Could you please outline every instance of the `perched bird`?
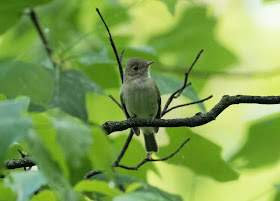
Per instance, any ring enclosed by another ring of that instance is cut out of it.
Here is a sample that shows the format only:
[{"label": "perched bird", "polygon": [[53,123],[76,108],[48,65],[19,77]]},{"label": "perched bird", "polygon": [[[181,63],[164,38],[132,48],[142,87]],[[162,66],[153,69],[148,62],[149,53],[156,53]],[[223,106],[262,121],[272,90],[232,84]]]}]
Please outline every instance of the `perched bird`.
[{"label": "perched bird", "polygon": [[[124,112],[127,118],[147,118],[152,119],[161,117],[161,102],[160,93],[158,88],[156,84],[153,80],[150,75],[149,67],[155,61],[147,61],[143,59],[136,57],[128,60],[125,71],[124,76],[124,80],[123,84],[121,88],[120,97]],[[148,153],[154,152],[158,152],[158,148],[154,134],[158,132],[159,127],[140,127],[144,135],[145,145],[146,149]],[[134,133],[139,136],[140,132],[139,128],[133,128]]]}]

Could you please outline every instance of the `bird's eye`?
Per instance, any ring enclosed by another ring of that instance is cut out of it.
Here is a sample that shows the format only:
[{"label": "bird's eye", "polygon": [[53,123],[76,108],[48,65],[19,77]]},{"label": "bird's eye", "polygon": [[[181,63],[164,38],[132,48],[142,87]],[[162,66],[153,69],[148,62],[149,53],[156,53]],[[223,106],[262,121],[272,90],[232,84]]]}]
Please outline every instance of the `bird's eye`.
[{"label": "bird's eye", "polygon": [[138,66],[134,66],[133,68],[134,70],[138,70]]}]

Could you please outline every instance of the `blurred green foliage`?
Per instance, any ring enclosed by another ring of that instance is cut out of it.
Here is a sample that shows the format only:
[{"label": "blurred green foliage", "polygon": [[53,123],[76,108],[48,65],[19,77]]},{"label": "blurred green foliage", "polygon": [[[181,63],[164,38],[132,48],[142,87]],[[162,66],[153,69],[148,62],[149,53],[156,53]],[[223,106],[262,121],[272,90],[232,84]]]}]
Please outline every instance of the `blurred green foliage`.
[{"label": "blurred green foliage", "polygon": [[[112,94],[118,101],[121,82],[115,57],[110,45],[107,32],[94,8],[99,8],[111,31],[119,53],[124,49],[123,66],[129,58],[136,57],[158,61],[151,69],[151,76],[156,82],[162,95],[168,95],[181,87],[184,81],[184,74],[201,49],[206,50],[196,64],[200,70],[225,72],[238,62],[237,56],[223,45],[216,35],[217,18],[210,13],[207,5],[188,0],[127,1],[103,0],[92,1],[88,0],[28,0],[21,2],[0,0],[0,161],[3,165],[4,160],[19,157],[18,148],[31,157],[38,166],[25,173],[21,168],[10,172],[1,164],[0,175],[4,174],[6,178],[0,178],[0,200],[35,201],[109,200],[118,201],[132,200],[139,201],[162,200],[182,201],[182,197],[149,184],[149,176],[152,172],[162,177],[155,163],[149,162],[136,171],[117,168],[112,169],[112,164],[122,149],[128,134],[127,131],[106,136],[98,126],[109,120],[125,120],[122,110],[106,95]],[[163,163],[168,163],[191,170],[195,175],[205,176],[215,181],[222,182],[237,180],[239,175],[231,166],[239,167],[235,162],[246,161],[241,167],[250,168],[258,168],[279,161],[279,115],[260,120],[251,124],[246,144],[231,158],[230,164],[221,157],[222,148],[213,141],[186,128],[169,128],[163,131],[163,137],[168,142],[161,146],[155,157],[165,157],[177,149],[186,138],[192,138],[179,153]],[[155,21],[166,15],[173,20],[172,25],[167,23],[165,27],[149,34],[143,39],[137,37],[137,32],[148,30],[142,24],[138,24],[138,20],[149,12],[154,14]],[[121,161],[122,165],[135,166],[146,156],[141,137],[134,137]],[[53,53],[53,57],[60,69],[60,73],[55,70],[49,59],[39,36],[28,14],[30,9],[34,9]],[[199,101],[199,90],[209,80],[210,76],[196,85],[191,85],[181,94],[192,101]],[[156,2],[163,5],[170,13],[153,12],[152,4]],[[84,180],[84,176],[91,170],[102,170],[103,174],[94,176],[89,180]],[[206,113],[206,107],[201,102],[196,109]],[[147,13],[142,13],[143,7]]]}]

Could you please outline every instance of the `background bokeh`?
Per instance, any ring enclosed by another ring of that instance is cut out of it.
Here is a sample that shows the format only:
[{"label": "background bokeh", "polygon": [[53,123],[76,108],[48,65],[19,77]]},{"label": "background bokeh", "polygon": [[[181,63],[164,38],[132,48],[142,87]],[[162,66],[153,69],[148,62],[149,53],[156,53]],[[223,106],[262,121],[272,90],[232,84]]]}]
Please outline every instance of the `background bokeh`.
[{"label": "background bokeh", "polygon": [[[202,104],[181,108],[168,113],[164,118],[177,118],[191,116],[198,112],[208,111],[225,95],[279,95],[280,71],[280,1],[276,0],[47,0],[18,2],[0,0],[0,117],[0,161],[15,158],[20,158],[19,149],[32,156],[39,166],[30,171],[1,169],[2,173],[7,175],[4,179],[0,179],[1,200],[65,200],[132,200],[239,201],[280,201],[280,151],[280,105],[243,104],[230,106],[214,121],[196,128],[161,128],[157,136],[160,148],[155,157],[164,157],[176,150],[185,139],[190,137],[191,141],[174,157],[165,162],[147,163],[137,171],[130,171],[117,168],[112,171],[111,166],[124,144],[128,131],[118,132],[106,137],[98,127],[107,121],[125,120],[123,113],[107,95],[112,95],[118,100],[121,83],[116,60],[108,38],[107,32],[95,9],[99,8],[110,29],[119,54],[124,49],[123,66],[130,57],[137,57],[157,61],[151,68],[151,75],[159,86],[162,96],[162,104],[166,101],[170,94],[183,84],[184,74],[200,50],[204,51],[190,75],[192,86],[187,88],[181,97],[175,100],[172,105],[194,101],[213,95],[211,99]],[[53,53],[53,57],[61,69],[59,76],[55,73],[37,32],[28,14],[30,8],[34,8]],[[133,166],[141,161],[145,154],[142,136],[134,138],[121,164]],[[107,171],[106,176],[97,176],[91,180],[81,181],[84,175],[91,169],[99,169]],[[43,191],[35,196],[31,194],[40,187]],[[124,185],[127,190],[125,194],[119,190],[120,185]]]}]

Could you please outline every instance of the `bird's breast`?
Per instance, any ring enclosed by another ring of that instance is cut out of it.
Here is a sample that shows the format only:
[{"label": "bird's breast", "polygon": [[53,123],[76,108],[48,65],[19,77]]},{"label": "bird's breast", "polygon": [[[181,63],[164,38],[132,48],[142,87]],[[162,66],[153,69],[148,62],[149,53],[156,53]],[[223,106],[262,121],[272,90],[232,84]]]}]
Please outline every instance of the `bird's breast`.
[{"label": "bird's breast", "polygon": [[125,84],[123,85],[122,89],[123,93],[123,97],[126,107],[127,110],[130,116],[132,117],[136,116],[138,118],[148,118],[155,117],[157,113],[158,109],[158,96],[154,86],[152,85],[154,84],[152,80],[142,80],[140,81],[134,81],[134,83],[130,83],[129,85]]}]

